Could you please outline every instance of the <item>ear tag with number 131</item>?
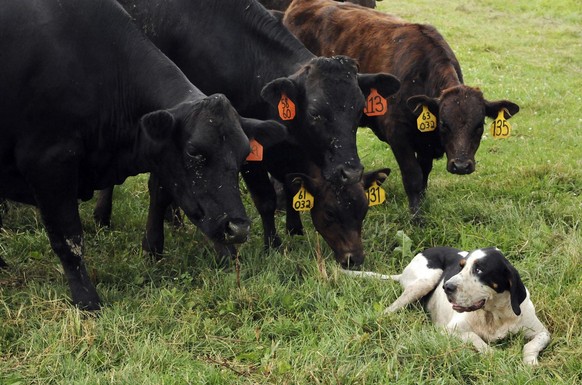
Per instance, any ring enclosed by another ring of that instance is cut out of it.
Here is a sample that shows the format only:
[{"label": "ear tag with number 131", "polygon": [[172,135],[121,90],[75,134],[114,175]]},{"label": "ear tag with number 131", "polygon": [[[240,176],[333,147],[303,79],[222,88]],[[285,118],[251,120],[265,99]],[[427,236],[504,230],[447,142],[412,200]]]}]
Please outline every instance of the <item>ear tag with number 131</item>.
[{"label": "ear tag with number 131", "polygon": [[500,138],[509,138],[511,131],[511,126],[507,120],[505,119],[504,114],[505,109],[501,109],[498,114],[497,118],[491,123],[490,130],[491,134],[495,139]]},{"label": "ear tag with number 131", "polygon": [[381,204],[386,201],[386,194],[385,190],[381,188],[379,184],[378,184],[375,180],[366,192],[366,196],[368,200],[368,204],[369,206],[373,206]]},{"label": "ear tag with number 131", "polygon": [[422,108],[423,108],[422,112],[417,119],[417,127],[419,131],[424,132],[431,132],[436,130],[437,125],[436,116],[431,113],[426,105],[423,105]]},{"label": "ear tag with number 131", "polygon": [[299,211],[310,211],[313,207],[314,203],[314,199],[313,195],[306,190],[302,183],[301,187],[295,196],[294,196],[292,201],[294,210]]}]

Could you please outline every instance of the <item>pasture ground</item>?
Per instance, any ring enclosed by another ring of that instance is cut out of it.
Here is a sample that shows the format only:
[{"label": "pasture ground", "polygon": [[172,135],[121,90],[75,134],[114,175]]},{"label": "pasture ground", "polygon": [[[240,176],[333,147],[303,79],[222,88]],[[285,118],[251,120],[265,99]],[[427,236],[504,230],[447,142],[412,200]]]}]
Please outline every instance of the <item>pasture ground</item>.
[{"label": "pasture ground", "polygon": [[[441,31],[459,57],[467,84],[480,87],[489,99],[509,98],[521,105],[521,112],[512,119],[513,133],[508,140],[494,140],[486,133],[477,155],[477,172],[465,177],[445,173],[445,161],[437,161],[429,183],[425,221],[421,226],[410,223],[399,171],[390,150],[365,128],[358,133],[360,154],[368,169],[390,166],[394,171],[385,184],[389,197],[384,205],[371,209],[365,223],[366,269],[390,274],[401,270],[415,252],[434,245],[449,245],[467,249],[493,245],[502,249],[521,273],[541,318],[552,334],[552,342],[542,354],[535,370],[522,365],[523,336],[518,335],[495,344],[495,354],[481,356],[471,346],[439,334],[416,305],[391,316],[382,316],[382,310],[396,298],[401,289],[397,284],[341,276],[326,244],[314,234],[309,217],[305,216],[306,236],[286,239],[282,251],[263,255],[259,217],[245,196],[253,222],[252,239],[241,247],[240,288],[235,271],[215,268],[211,248],[193,226],[167,231],[167,258],[152,264],[140,253],[140,241],[147,208],[146,176],[132,178],[116,192],[112,229],[99,229],[92,223],[91,212],[94,202],[80,204],[86,235],[87,264],[105,305],[97,318],[83,313],[68,304],[69,293],[58,261],[52,251],[34,208],[11,204],[5,218],[6,229],[0,232],[0,254],[12,267],[0,273],[0,384],[528,384],[582,384],[582,343],[581,322],[582,298],[582,10],[578,0],[382,1],[378,7],[414,21],[431,23]],[[283,232],[283,216],[278,217]]]}]

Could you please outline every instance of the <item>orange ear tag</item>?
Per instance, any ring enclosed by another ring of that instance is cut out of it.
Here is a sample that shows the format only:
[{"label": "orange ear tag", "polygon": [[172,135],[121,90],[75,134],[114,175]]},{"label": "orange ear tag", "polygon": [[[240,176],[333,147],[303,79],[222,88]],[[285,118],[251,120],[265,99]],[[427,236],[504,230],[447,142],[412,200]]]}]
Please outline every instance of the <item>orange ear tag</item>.
[{"label": "orange ear tag", "polygon": [[364,110],[364,114],[368,116],[381,116],[386,114],[388,110],[388,105],[387,100],[378,93],[377,89],[371,87],[371,91],[367,98],[366,103]]},{"label": "orange ear tag", "polygon": [[296,110],[294,102],[290,99],[289,99],[285,93],[282,93],[278,106],[279,117],[285,121],[294,119],[296,114]]},{"label": "orange ear tag", "polygon": [[252,138],[249,142],[251,147],[251,151],[249,155],[247,156],[246,160],[249,161],[262,161],[263,157],[263,147],[259,142]]},{"label": "orange ear tag", "polygon": [[314,202],[314,198],[312,194],[307,191],[303,185],[302,185],[298,192],[293,198],[292,204],[295,211],[309,211],[313,208]]},{"label": "orange ear tag", "polygon": [[379,184],[375,181],[374,181],[370,187],[366,192],[366,196],[368,200],[368,204],[369,206],[373,206],[381,204],[386,201],[386,194],[385,190],[381,188]]},{"label": "orange ear tag", "polygon": [[500,138],[504,138],[504,139],[509,137],[511,132],[511,126],[507,120],[505,119],[504,114],[505,109],[501,109],[498,114],[497,118],[491,123],[490,130],[491,134],[495,139]]},{"label": "orange ear tag", "polygon": [[423,108],[422,112],[417,119],[417,127],[419,131],[424,132],[431,132],[436,130],[437,123],[435,115],[432,114],[426,105],[423,105],[422,108]]}]

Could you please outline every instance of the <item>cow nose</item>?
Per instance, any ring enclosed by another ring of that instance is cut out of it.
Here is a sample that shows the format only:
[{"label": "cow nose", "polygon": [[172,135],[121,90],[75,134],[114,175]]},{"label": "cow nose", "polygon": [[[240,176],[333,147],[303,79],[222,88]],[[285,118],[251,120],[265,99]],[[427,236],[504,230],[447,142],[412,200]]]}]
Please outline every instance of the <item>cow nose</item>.
[{"label": "cow nose", "polygon": [[353,166],[343,165],[338,167],[339,178],[342,185],[347,185],[354,184],[360,181],[362,177],[363,173],[363,166]]},{"label": "cow nose", "polygon": [[248,221],[240,220],[230,220],[225,223],[225,228],[224,237],[226,244],[238,243],[242,243],[246,241],[249,235],[250,225]]},{"label": "cow nose", "polygon": [[475,168],[472,160],[468,159],[464,159],[454,158],[449,163],[448,171],[454,174],[469,174],[473,172]]},{"label": "cow nose", "polygon": [[364,256],[363,253],[348,253],[342,256],[342,258],[338,258],[343,269],[353,269],[358,267],[362,264],[364,260]]},{"label": "cow nose", "polygon": [[445,282],[447,283],[444,283],[443,288],[446,294],[449,295],[454,294],[457,288],[455,284],[449,282]]}]

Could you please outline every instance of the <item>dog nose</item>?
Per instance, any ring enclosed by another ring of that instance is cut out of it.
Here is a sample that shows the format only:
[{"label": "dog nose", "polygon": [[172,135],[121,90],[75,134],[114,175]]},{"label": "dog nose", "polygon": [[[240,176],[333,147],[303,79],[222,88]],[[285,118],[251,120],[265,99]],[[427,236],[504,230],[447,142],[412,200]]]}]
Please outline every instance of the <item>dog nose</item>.
[{"label": "dog nose", "polygon": [[446,294],[449,295],[454,293],[456,289],[457,288],[455,284],[448,282],[446,282],[443,286],[443,288]]}]

